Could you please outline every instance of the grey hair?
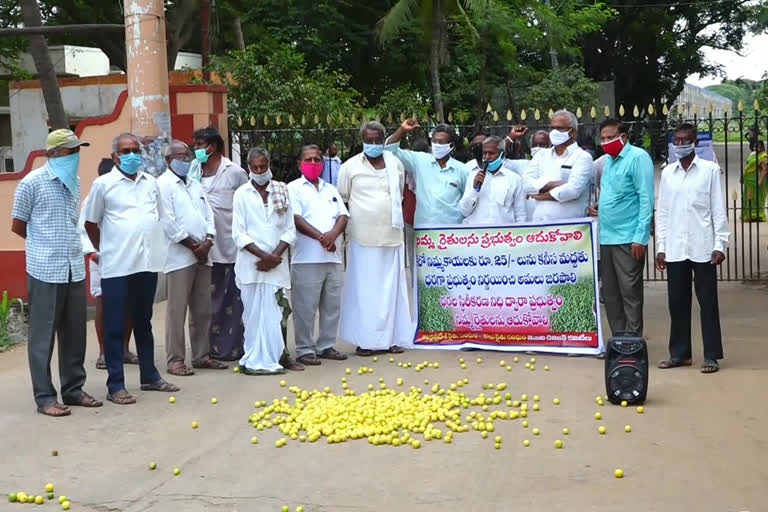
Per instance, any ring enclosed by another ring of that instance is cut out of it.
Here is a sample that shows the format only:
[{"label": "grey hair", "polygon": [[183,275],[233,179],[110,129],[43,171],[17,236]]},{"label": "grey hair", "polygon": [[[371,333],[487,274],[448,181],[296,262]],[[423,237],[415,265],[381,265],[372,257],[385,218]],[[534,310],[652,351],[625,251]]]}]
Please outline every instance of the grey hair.
[{"label": "grey hair", "polygon": [[488,144],[495,144],[500,151],[504,152],[504,139],[498,136],[487,136],[482,143],[483,147]]},{"label": "grey hair", "polygon": [[571,112],[562,108],[553,114],[552,119],[559,117],[567,117],[570,126],[574,131],[578,131],[578,120],[576,116]]},{"label": "grey hair", "polygon": [[302,159],[305,152],[309,150],[315,150],[321,153],[321,158],[322,156],[322,151],[319,146],[313,143],[303,145],[298,155],[298,160]]},{"label": "grey hair", "polygon": [[133,139],[138,145],[141,149],[143,146],[139,138],[135,134],[128,132],[124,132],[119,135],[113,139],[112,144],[112,152],[117,154],[119,140],[128,139]]},{"label": "grey hair", "polygon": [[191,150],[188,145],[184,142],[178,139],[172,139],[169,144],[164,147],[163,154],[164,158],[167,158],[174,154],[176,149],[181,148],[185,149],[189,153],[191,153]]},{"label": "grey hair", "polygon": [[261,156],[265,157],[267,161],[270,161],[270,155],[268,151],[264,148],[258,147],[252,147],[249,151],[247,155],[247,162],[250,163],[254,159]]},{"label": "grey hair", "polygon": [[383,124],[377,121],[368,121],[361,126],[360,131],[360,138],[362,139],[366,130],[374,130],[379,132],[385,139],[387,136],[386,129]]}]

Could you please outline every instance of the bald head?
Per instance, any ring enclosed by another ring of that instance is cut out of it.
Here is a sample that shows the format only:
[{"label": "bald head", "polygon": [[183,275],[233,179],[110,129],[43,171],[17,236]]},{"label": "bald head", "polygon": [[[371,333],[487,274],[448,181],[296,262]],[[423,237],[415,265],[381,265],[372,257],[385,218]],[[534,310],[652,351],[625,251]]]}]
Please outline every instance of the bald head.
[{"label": "bald head", "polygon": [[171,163],[174,160],[179,160],[183,162],[190,162],[193,158],[193,153],[187,144],[182,141],[174,138],[164,149],[164,158],[169,168]]},{"label": "bald head", "polygon": [[531,139],[531,147],[540,147],[547,148],[550,146],[549,133],[543,130],[537,130],[533,135]]}]

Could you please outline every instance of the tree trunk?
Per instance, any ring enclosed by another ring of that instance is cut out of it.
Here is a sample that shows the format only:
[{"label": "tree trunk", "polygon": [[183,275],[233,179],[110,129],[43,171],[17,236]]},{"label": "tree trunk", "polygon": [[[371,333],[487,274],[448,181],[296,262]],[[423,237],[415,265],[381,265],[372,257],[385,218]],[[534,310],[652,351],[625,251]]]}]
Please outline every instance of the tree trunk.
[{"label": "tree trunk", "polygon": [[211,21],[211,0],[200,0],[201,43],[203,80],[210,81],[210,59],[211,39],[210,35]]},{"label": "tree trunk", "polygon": [[432,5],[432,29],[430,49],[430,75],[433,94],[433,100],[435,112],[440,122],[444,121],[443,103],[440,80],[440,54],[442,39],[442,31],[441,0],[433,0]]},{"label": "tree trunk", "polygon": [[245,50],[245,43],[242,28],[242,22],[240,17],[236,16],[233,20],[233,31],[235,47],[240,50]]},{"label": "tree trunk", "polygon": [[[33,35],[29,38],[29,49],[34,61],[39,78],[49,120],[49,124],[52,129],[69,128],[69,122],[64,108],[55,70],[49,52],[45,37],[41,35]],[[38,27],[42,25],[40,11],[36,0],[21,0],[21,9],[25,27]]]}]

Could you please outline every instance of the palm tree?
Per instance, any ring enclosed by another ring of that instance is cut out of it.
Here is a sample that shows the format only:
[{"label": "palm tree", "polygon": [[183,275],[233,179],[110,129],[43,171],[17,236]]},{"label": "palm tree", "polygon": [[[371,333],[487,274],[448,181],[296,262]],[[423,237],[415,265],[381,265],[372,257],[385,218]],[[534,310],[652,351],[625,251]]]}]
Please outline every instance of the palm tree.
[{"label": "palm tree", "polygon": [[378,23],[379,38],[382,43],[393,41],[399,34],[412,20],[418,11],[418,18],[423,27],[424,42],[429,46],[429,60],[430,76],[433,95],[433,101],[435,112],[440,120],[444,119],[444,113],[440,79],[440,66],[444,61],[446,41],[446,21],[451,18],[458,19],[466,23],[472,33],[477,37],[477,32],[472,23],[468,13],[488,6],[490,0],[399,0]]}]

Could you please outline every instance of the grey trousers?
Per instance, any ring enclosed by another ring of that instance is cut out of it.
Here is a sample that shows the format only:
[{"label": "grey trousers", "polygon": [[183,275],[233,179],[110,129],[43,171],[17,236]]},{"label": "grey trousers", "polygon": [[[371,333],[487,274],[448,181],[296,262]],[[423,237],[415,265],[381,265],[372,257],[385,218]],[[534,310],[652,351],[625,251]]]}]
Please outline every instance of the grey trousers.
[{"label": "grey trousers", "polygon": [[173,363],[184,362],[186,345],[185,332],[186,315],[189,309],[189,323],[190,343],[192,351],[192,365],[197,364],[209,358],[210,346],[209,332],[211,320],[211,267],[195,263],[188,267],[165,274],[167,290],[166,331],[166,348],[167,362],[169,369]]},{"label": "grey trousers", "polygon": [[632,255],[630,243],[620,245],[600,245],[601,261],[602,295],[611,331],[614,335],[620,332],[630,332],[642,336],[643,330],[643,270],[644,262],[635,260]]},{"label": "grey trousers", "polygon": [[86,379],[84,364],[86,349],[86,309],[85,280],[63,284],[53,284],[40,281],[32,277],[28,277],[29,305],[29,331],[28,358],[35,401],[39,409],[57,401],[57,392],[53,384],[50,366],[54,347],[54,339],[58,337],[58,360],[62,399],[66,401],[75,401],[80,398]]},{"label": "grey trousers", "polygon": [[[342,265],[333,263],[301,263],[291,265],[291,274],[292,288],[291,293],[294,329],[297,353],[298,357],[311,354],[317,355],[335,346],[337,339],[341,305],[343,283]],[[314,324],[315,314],[319,310],[319,333],[316,344],[314,340]]]}]

